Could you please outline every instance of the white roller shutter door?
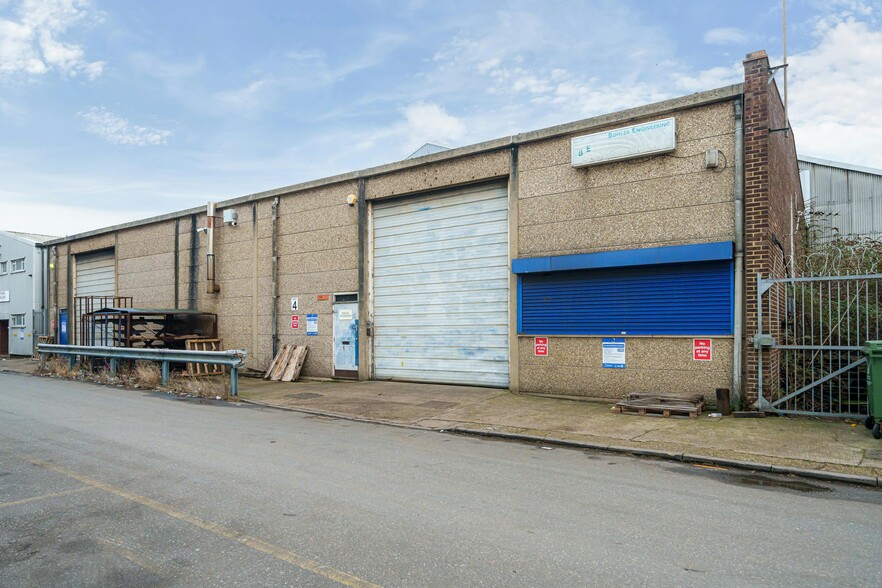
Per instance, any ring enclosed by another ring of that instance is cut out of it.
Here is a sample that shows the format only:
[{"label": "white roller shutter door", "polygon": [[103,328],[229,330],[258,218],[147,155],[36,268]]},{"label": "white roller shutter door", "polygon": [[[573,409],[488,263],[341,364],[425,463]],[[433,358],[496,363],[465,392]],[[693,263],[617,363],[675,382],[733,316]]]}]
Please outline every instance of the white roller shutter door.
[{"label": "white roller shutter door", "polygon": [[114,296],[116,289],[114,251],[91,254],[76,255],[76,296]]},{"label": "white roller shutter door", "polygon": [[374,204],[373,270],[374,378],[507,387],[509,383],[509,283],[508,202],[506,186],[497,184],[486,187],[463,189]]}]

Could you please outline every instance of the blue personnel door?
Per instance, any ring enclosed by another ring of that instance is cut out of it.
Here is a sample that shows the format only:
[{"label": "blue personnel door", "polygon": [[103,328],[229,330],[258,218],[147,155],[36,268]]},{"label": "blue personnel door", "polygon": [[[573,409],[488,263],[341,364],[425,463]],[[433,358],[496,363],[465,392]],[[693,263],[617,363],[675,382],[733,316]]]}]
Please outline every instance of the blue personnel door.
[{"label": "blue personnel door", "polygon": [[62,345],[68,345],[69,338],[68,319],[68,314],[67,310],[61,310],[59,313],[59,338],[58,343]]},{"label": "blue personnel door", "polygon": [[356,294],[337,294],[335,298],[333,312],[334,376],[342,378],[358,378],[358,356],[359,352],[358,339],[358,303]]}]

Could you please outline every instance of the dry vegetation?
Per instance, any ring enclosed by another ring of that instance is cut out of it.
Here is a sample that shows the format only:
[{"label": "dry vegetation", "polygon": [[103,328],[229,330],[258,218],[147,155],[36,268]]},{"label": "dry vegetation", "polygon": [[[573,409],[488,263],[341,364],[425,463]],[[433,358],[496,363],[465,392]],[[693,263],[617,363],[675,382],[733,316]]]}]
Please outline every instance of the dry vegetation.
[{"label": "dry vegetation", "polygon": [[38,374],[59,378],[90,381],[101,384],[116,385],[139,389],[164,391],[182,396],[231,400],[229,378],[224,376],[197,378],[173,374],[165,388],[161,385],[162,377],[159,365],[152,362],[136,362],[132,365],[121,367],[116,375],[111,374],[107,366],[99,367],[92,371],[88,368],[88,364],[80,364],[72,371],[67,358],[55,357],[48,360],[45,367],[38,370]]}]

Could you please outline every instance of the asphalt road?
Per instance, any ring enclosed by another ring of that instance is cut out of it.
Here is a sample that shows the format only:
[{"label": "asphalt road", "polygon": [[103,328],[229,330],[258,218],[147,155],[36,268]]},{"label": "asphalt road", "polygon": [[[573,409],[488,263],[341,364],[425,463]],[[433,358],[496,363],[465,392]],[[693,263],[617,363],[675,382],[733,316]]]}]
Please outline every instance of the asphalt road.
[{"label": "asphalt road", "polygon": [[871,489],[565,449],[554,449],[344,421],[223,403],[175,400],[171,397],[79,383],[0,373],[0,586],[591,586],[595,585],[762,586],[786,585],[877,586],[882,562],[882,492]]}]

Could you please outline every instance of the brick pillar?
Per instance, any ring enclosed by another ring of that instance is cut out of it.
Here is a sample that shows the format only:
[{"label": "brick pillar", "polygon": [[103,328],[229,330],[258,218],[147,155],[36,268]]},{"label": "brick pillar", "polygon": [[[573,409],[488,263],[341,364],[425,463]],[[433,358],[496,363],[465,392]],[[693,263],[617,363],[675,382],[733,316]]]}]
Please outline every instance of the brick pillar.
[{"label": "brick pillar", "polygon": [[[769,60],[765,51],[761,50],[747,55],[744,61],[744,210],[745,229],[744,250],[745,286],[745,335],[749,340],[757,331],[757,308],[758,300],[756,282],[757,272],[768,278],[772,271],[772,252],[770,248],[769,129]],[[745,401],[748,406],[756,402],[758,389],[757,353],[749,343],[745,355]],[[764,356],[764,374],[768,373],[767,352]]]}]

